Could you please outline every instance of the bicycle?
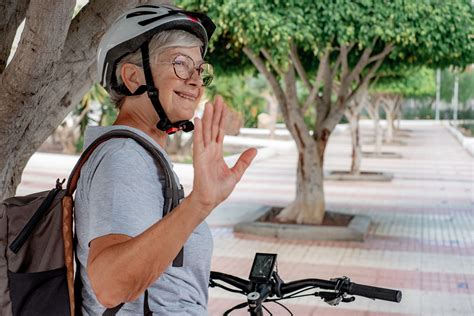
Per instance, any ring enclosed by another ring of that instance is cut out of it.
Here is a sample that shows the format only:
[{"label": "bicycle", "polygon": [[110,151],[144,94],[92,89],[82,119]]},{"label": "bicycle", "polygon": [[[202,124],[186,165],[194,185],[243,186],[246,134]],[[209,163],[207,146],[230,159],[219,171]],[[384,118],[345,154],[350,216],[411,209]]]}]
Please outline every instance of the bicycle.
[{"label": "bicycle", "polygon": [[[342,302],[347,303],[353,302],[356,298],[352,295],[375,299],[383,300],[400,303],[402,296],[402,291],[353,283],[348,277],[341,277],[329,280],[315,279],[314,278],[298,280],[286,283],[279,277],[276,262],[277,254],[261,253],[256,253],[249,277],[249,281],[235,276],[211,270],[209,287],[219,287],[231,292],[243,294],[247,296],[247,302],[242,303],[235,306],[224,312],[224,316],[228,315],[233,311],[247,307],[251,316],[263,316],[263,310],[267,311],[271,316],[273,314],[262,304],[266,302],[272,302],[281,306],[293,315],[291,311],[278,301],[306,296],[314,296],[319,297],[327,303],[334,306]],[[222,281],[232,286],[237,289],[230,288],[215,281]],[[301,294],[312,289],[320,289],[310,294]],[[278,298],[271,298],[274,296]]]}]

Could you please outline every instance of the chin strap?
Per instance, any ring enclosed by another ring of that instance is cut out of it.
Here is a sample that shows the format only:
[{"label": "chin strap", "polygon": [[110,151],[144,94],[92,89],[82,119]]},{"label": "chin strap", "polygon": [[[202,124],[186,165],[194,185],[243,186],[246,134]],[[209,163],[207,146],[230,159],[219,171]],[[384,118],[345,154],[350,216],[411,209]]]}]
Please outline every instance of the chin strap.
[{"label": "chin strap", "polygon": [[122,93],[128,96],[135,96],[147,92],[148,96],[152,103],[154,108],[160,119],[156,126],[160,130],[165,132],[169,135],[173,134],[179,131],[190,132],[194,130],[194,126],[192,122],[188,120],[179,121],[172,123],[167,116],[159,100],[159,93],[155,86],[149,60],[149,41],[143,43],[141,47],[142,59],[143,67],[146,81],[146,85],[142,85],[133,93],[124,85],[119,86],[117,89]]}]

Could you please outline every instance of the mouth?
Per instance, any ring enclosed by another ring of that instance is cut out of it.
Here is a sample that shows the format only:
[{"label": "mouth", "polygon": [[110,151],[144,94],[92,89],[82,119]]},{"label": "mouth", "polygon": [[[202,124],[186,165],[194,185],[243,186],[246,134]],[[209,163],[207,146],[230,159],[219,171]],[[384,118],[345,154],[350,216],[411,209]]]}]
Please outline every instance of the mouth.
[{"label": "mouth", "polygon": [[197,94],[190,93],[178,91],[174,91],[174,93],[178,95],[180,97],[184,99],[192,101],[196,101],[196,100],[198,96]]}]

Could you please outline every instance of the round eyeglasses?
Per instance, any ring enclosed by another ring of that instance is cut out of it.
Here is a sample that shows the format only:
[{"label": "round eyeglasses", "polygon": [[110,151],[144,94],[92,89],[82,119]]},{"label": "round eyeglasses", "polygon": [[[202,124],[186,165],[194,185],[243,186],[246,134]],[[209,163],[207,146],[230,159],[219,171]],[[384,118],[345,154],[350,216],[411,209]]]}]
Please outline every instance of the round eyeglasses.
[{"label": "round eyeglasses", "polygon": [[207,62],[202,63],[196,67],[194,60],[190,56],[180,54],[175,56],[171,62],[156,62],[159,63],[170,63],[173,65],[174,71],[177,77],[181,79],[186,80],[190,79],[193,76],[195,69],[203,82],[203,86],[208,87],[211,83],[213,79],[213,66]]}]

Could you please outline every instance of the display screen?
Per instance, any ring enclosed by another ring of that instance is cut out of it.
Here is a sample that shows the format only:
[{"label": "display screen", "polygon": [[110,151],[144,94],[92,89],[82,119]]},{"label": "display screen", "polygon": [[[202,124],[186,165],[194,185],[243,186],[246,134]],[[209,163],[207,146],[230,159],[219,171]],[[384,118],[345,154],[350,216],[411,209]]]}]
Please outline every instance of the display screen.
[{"label": "display screen", "polygon": [[253,281],[266,281],[270,279],[276,260],[276,254],[256,253],[250,274],[249,279]]}]

